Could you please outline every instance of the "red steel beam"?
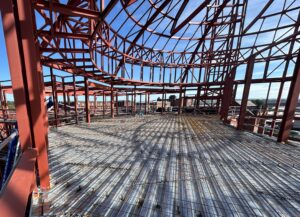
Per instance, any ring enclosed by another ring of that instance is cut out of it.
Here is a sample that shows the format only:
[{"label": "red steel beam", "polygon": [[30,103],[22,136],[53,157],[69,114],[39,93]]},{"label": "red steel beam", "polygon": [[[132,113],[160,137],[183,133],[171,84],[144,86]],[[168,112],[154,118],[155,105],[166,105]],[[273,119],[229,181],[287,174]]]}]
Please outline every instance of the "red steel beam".
[{"label": "red steel beam", "polygon": [[62,85],[61,83],[62,87],[63,99],[64,115],[67,116],[67,107],[66,96],[65,83],[65,79],[66,78],[62,77]]},{"label": "red steel beam", "polygon": [[58,114],[57,116],[58,110],[58,104],[57,95],[56,82],[56,78],[54,74],[53,75],[53,70],[51,67],[50,69],[51,82],[52,92],[53,102],[54,112],[55,126],[58,127]]},{"label": "red steel beam", "polygon": [[221,121],[222,119],[225,124],[227,121],[229,108],[232,102],[233,94],[233,86],[234,86],[235,70],[237,69],[233,68],[234,72],[229,74],[228,73],[228,77],[225,81],[225,85],[224,86],[222,102],[221,107]]},{"label": "red steel beam", "polygon": [[138,0],[126,0],[125,3],[126,7],[127,7],[136,2]]},{"label": "red steel beam", "polygon": [[177,15],[179,14],[178,18],[176,15],[171,31],[171,35],[173,35],[177,33],[179,31],[186,25],[204,9],[205,9],[210,2],[212,0],[205,0],[202,4],[195,9],[191,14],[176,27],[177,22],[188,1],[184,1],[181,8],[180,9]]},{"label": "red steel beam", "polygon": [[[203,33],[201,38],[200,38],[198,43],[190,58],[189,65],[190,63],[190,65],[194,63],[196,55],[199,53],[199,50],[202,44],[205,42],[206,38],[206,37],[209,33],[209,32],[213,25],[207,25]],[[220,6],[218,8],[212,19],[208,22],[212,23],[216,22],[219,17],[219,16],[230,0],[224,0]],[[189,66],[188,68],[187,66],[184,72],[182,81],[183,83],[187,75],[189,70],[191,67]]]},{"label": "red steel beam", "polygon": [[102,12],[101,14],[100,12],[101,16],[101,20],[98,21],[91,35],[91,39],[95,39],[94,38],[96,34],[99,30],[105,18],[117,3],[119,1],[117,0],[111,0],[106,7]]},{"label": "red steel beam", "polygon": [[179,99],[178,110],[178,114],[181,114],[182,106],[182,85],[180,84]]},{"label": "red steel beam", "polygon": [[117,91],[116,92],[116,115],[118,116],[119,115],[119,111],[118,98],[119,95]]},{"label": "red steel beam", "polygon": [[106,107],[105,109],[106,105],[106,96],[103,90],[103,99],[102,103],[103,111],[103,118],[105,115],[105,111]]},{"label": "red steel beam", "polygon": [[77,102],[76,87],[76,78],[74,74],[73,75],[73,92],[74,102],[75,112],[76,124],[78,124],[78,109]]},{"label": "red steel beam", "polygon": [[86,117],[86,121],[89,125],[90,121],[90,110],[89,95],[89,85],[88,78],[86,77],[84,77],[84,84],[85,94],[84,92],[85,96],[85,103]]},{"label": "red steel beam", "polygon": [[134,96],[133,101],[133,112],[135,115],[136,111],[136,86],[134,86],[134,91],[133,98]]},{"label": "red steel beam", "polygon": [[15,103],[17,120],[20,134],[20,142],[23,150],[25,150],[29,147],[37,148],[38,154],[37,162],[41,188],[49,188],[50,185],[48,163],[47,144],[47,121],[44,100],[42,73],[40,70],[39,53],[37,46],[36,47],[33,31],[33,24],[31,7],[28,6],[32,4],[30,0],[21,0],[13,3],[12,0],[8,0],[6,1],[0,1],[0,6],[7,51]]},{"label": "red steel beam", "polygon": [[271,5],[274,1],[275,0],[269,0],[261,10],[259,14],[252,20],[250,24],[248,24],[248,26],[243,30],[243,34],[247,33],[250,28],[256,23],[267,10]]},{"label": "red steel beam", "polygon": [[[58,38],[76,39],[84,40],[88,40],[90,39],[90,35],[89,34],[77,33],[61,32],[53,32],[53,35]],[[37,35],[42,36],[51,36],[51,31],[41,31],[37,33],[39,34]]]},{"label": "red steel beam", "polygon": [[114,118],[114,98],[113,85],[111,85],[111,104],[110,102],[111,106],[111,118]]},{"label": "red steel beam", "polygon": [[[142,28],[135,37],[130,44],[126,51],[125,55],[128,55],[130,52],[134,47],[137,42],[147,29],[153,22],[165,7],[169,4],[171,0],[164,0],[163,2],[155,11],[143,26]],[[116,76],[119,70],[124,63],[125,62],[121,61],[120,62],[116,68],[114,75]]]},{"label": "red steel beam", "polygon": [[253,71],[255,61],[255,57],[253,55],[249,60],[247,64],[247,67],[245,77],[245,81],[243,93],[242,99],[239,116],[238,120],[238,124],[237,129],[239,130],[243,129],[244,122],[247,109],[247,104],[250,90],[251,82]]},{"label": "red steel beam", "polygon": [[296,62],[295,68],[294,69],[293,78],[291,82],[289,91],[286,103],[283,117],[282,121],[278,135],[278,142],[286,142],[288,139],[290,132],[291,128],[292,129],[294,117],[296,109],[297,104],[299,99],[300,87],[300,49],[298,55]]},{"label": "red steel beam", "polygon": [[78,58],[74,59],[76,58],[72,59],[54,59],[50,58],[48,59],[41,59],[41,61],[43,64],[50,63],[63,63],[68,62],[66,63],[73,62],[88,62],[92,60],[88,58]]},{"label": "red steel beam", "polygon": [[[150,102],[150,91],[148,94],[147,104],[148,112],[148,114],[150,110],[149,106]],[[147,114],[147,113],[146,112],[146,114]]]},{"label": "red steel beam", "polygon": [[59,51],[65,53],[63,52],[70,53],[89,53],[89,49],[85,49],[73,48],[40,48],[40,52],[42,53],[44,52],[48,52],[52,53],[53,52],[57,52]]},{"label": "red steel beam", "polygon": [[126,90],[125,95],[126,95],[125,98],[125,103],[126,115],[128,112],[128,94]]},{"label": "red steel beam", "polygon": [[97,103],[97,96],[98,95],[94,94],[94,107],[93,105],[94,112],[94,116],[96,113],[97,105],[96,107]]},{"label": "red steel beam", "polygon": [[[59,4],[61,3],[52,2],[51,9],[52,10],[61,14],[67,15],[70,16],[84,17],[86,18],[98,20],[101,19],[101,13],[100,13],[97,11],[85,9],[78,7],[69,5]],[[42,0],[38,0],[34,5],[34,8],[39,9],[43,9],[50,10],[50,2]]]},{"label": "red steel beam", "polygon": [[37,154],[37,149],[26,149],[22,155],[20,160],[17,165],[9,181],[0,198],[0,217],[18,217],[25,216],[25,214],[28,202],[29,196],[33,190],[35,186],[35,166]]}]

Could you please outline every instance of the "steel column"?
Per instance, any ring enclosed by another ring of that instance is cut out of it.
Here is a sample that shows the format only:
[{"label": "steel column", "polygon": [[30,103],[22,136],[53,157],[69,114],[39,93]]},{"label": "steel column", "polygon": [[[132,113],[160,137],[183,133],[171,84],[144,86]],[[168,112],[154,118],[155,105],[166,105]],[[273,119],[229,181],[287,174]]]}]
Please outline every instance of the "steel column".
[{"label": "steel column", "polygon": [[66,99],[65,83],[65,79],[63,76],[62,78],[62,86],[63,96],[63,100],[64,106],[63,104],[64,108],[64,115],[67,116],[67,112]]},{"label": "steel column", "polygon": [[136,112],[136,85],[134,88],[134,101],[133,99],[134,103],[133,101],[134,111],[134,115]]},{"label": "steel column", "polygon": [[89,85],[88,78],[86,77],[84,77],[84,81],[85,93],[85,102],[86,118],[86,122],[89,123],[90,123],[90,110],[89,95]]},{"label": "steel column", "polygon": [[118,109],[119,111],[118,102],[118,92],[116,92],[116,115],[119,115]]},{"label": "steel column", "polygon": [[233,72],[229,74],[227,79],[225,80],[225,84],[223,93],[223,97],[221,107],[221,121],[222,119],[225,124],[227,122],[228,116],[229,108],[232,102],[233,94],[233,89],[235,74],[235,68]]},{"label": "steel column", "polygon": [[198,86],[197,90],[196,101],[196,108],[200,109],[199,108],[200,102],[200,98],[201,86]]},{"label": "steel column", "polygon": [[126,90],[126,99],[124,100],[126,100],[125,104],[126,108],[126,115],[128,112],[128,94]]},{"label": "steel column", "polygon": [[113,85],[111,85],[111,104],[110,102],[111,106],[111,118],[114,118],[114,96],[113,89]]},{"label": "steel column", "polygon": [[237,129],[239,130],[243,129],[244,122],[247,109],[247,104],[250,90],[251,82],[253,71],[255,61],[255,57],[253,55],[249,60],[247,64],[247,67],[245,77],[245,81],[243,93],[241,105],[239,115]]},{"label": "steel column", "polygon": [[283,91],[284,83],[283,81],[281,84],[280,82],[280,85],[276,101],[275,106],[274,112],[272,120],[271,127],[269,134],[269,136],[273,136],[275,125],[276,123],[275,122],[279,108],[280,104]]},{"label": "steel column", "polygon": [[74,73],[73,75],[73,90],[74,100],[75,116],[76,120],[76,124],[78,124],[78,107],[77,103],[78,104],[77,100],[76,89],[76,78]]},{"label": "steel column", "polygon": [[103,93],[103,106],[102,104],[103,108],[103,118],[105,115],[105,110],[106,98],[104,90]]},{"label": "steel column", "polygon": [[96,106],[97,103],[97,97],[95,93],[94,96],[94,116],[96,113],[97,104]]},{"label": "steel column", "polygon": [[[150,91],[148,94],[147,106],[148,108],[148,114],[149,112],[151,107],[150,100]],[[149,105],[150,105],[150,106],[149,107]]]},{"label": "steel column", "polygon": [[66,92],[67,98],[67,105],[71,106],[70,105],[70,95],[68,91]]},{"label": "steel column", "polygon": [[17,120],[20,134],[20,141],[23,151],[29,147],[33,147],[37,148],[38,156],[37,158],[38,172],[41,188],[50,188],[48,164],[47,143],[47,125],[46,110],[44,100],[42,73],[39,66],[40,62],[39,58],[40,54],[35,42],[33,31],[34,24],[32,18],[32,13],[30,5],[33,3],[29,0],[22,0],[13,2],[10,0],[0,1],[0,6],[9,64],[15,103]]},{"label": "steel column", "polygon": [[140,99],[139,102],[140,100],[139,108],[141,114],[142,104],[142,94],[140,92]]},{"label": "steel column", "polygon": [[58,123],[57,106],[58,100],[57,102],[57,97],[56,82],[56,78],[54,74],[53,75],[53,71],[52,67],[50,67],[50,71],[51,81],[52,91],[53,103],[55,124],[56,128],[58,127]]},{"label": "steel column", "polygon": [[293,78],[290,85],[288,96],[286,102],[285,108],[278,136],[278,142],[285,142],[287,141],[289,137],[290,131],[292,129],[294,117],[296,109],[298,102],[300,90],[300,50],[297,52],[299,52],[297,57],[296,64],[294,69]]},{"label": "steel column", "polygon": [[133,114],[134,104],[133,106],[134,101],[133,96],[134,98],[133,94],[134,95],[133,91],[131,94],[131,114]]},{"label": "steel column", "polygon": [[182,84],[180,84],[179,100],[178,109],[178,114],[181,114],[182,104]]},{"label": "steel column", "polygon": [[146,116],[147,112],[147,93],[145,93],[145,103],[144,107],[145,111],[144,113]]},{"label": "steel column", "polygon": [[4,91],[2,90],[2,86],[0,83],[0,100],[2,112],[2,115],[3,119],[4,119],[8,118],[6,116],[6,108],[4,100]]},{"label": "steel column", "polygon": [[161,116],[163,113],[163,109],[164,105],[163,107],[164,99],[164,93],[162,93],[161,106]]}]

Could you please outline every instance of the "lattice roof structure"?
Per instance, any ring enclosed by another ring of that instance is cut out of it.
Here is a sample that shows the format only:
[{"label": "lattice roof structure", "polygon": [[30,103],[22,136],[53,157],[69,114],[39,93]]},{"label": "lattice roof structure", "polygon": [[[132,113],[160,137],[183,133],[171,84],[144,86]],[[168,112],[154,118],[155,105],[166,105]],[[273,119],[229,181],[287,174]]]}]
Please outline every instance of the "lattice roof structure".
[{"label": "lattice roof structure", "polygon": [[[278,68],[295,62],[296,53],[299,48],[299,1],[244,1],[240,0],[228,1],[119,1],[115,0],[101,6],[93,1],[71,1],[63,2],[55,1],[51,4],[44,1],[38,1],[34,3],[35,14],[38,19],[36,27],[36,35],[40,43],[42,60],[43,64],[70,72],[87,76],[102,82],[125,85],[130,84],[138,85],[171,86],[181,84],[189,86],[204,84],[210,85],[221,84],[231,72],[239,65],[247,63],[251,56],[255,56],[255,62],[265,62],[273,67],[265,67],[265,73],[260,73],[263,80],[271,78]],[[286,77],[287,72],[283,72],[275,77]]]}]

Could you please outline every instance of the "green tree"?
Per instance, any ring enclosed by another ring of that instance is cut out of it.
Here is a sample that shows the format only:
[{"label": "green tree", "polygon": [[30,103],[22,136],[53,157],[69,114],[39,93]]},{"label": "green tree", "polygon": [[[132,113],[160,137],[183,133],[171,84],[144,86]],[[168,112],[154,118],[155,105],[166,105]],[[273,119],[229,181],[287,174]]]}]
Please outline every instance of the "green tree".
[{"label": "green tree", "polygon": [[170,94],[169,99],[170,102],[174,102],[176,99],[176,95],[171,95]]},{"label": "green tree", "polygon": [[251,101],[255,104],[256,104],[257,108],[259,108],[264,105],[264,100],[260,99],[256,99]]}]

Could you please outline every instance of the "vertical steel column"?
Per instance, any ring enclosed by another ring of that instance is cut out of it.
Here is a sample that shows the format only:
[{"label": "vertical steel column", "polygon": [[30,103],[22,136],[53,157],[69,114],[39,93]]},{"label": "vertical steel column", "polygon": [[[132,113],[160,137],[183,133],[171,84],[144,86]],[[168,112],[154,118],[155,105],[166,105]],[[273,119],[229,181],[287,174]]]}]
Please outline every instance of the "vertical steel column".
[{"label": "vertical steel column", "polygon": [[[3,92],[1,82],[0,84],[0,99],[2,114],[2,118],[5,119],[6,119],[6,110],[4,100],[3,94],[4,94]],[[3,123],[4,126],[3,127],[6,131],[7,135],[9,133],[8,131],[8,127],[6,123]]]},{"label": "vertical steel column", "polygon": [[247,109],[247,104],[250,90],[251,82],[253,71],[255,61],[255,57],[253,55],[249,60],[247,64],[247,67],[245,77],[245,81],[243,93],[241,105],[240,109],[238,122],[237,129],[239,130],[243,129],[244,122]]},{"label": "vertical steel column", "polygon": [[128,94],[126,90],[126,100],[125,98],[126,102],[125,101],[126,105],[125,103],[126,108],[125,106],[126,110],[126,115],[128,112]]},{"label": "vertical steel column", "polygon": [[67,105],[70,105],[70,96],[69,91],[66,92],[67,98]]},{"label": "vertical steel column", "polygon": [[146,116],[147,112],[147,93],[145,91],[145,103],[144,107],[145,111],[144,113]]},{"label": "vertical steel column", "polygon": [[277,115],[279,108],[280,104],[283,91],[284,83],[285,82],[281,82],[280,85],[276,101],[275,106],[274,113],[272,118],[271,129],[269,133],[269,136],[273,136],[275,126],[276,122],[275,121],[277,117]]},{"label": "vertical steel column", "polygon": [[199,85],[197,89],[196,100],[196,108],[199,109],[200,101],[200,96],[201,88]]},{"label": "vertical steel column", "polygon": [[0,100],[1,106],[3,120],[4,119],[6,118],[5,105],[3,94],[2,86],[0,83]]},{"label": "vertical steel column", "polygon": [[148,114],[151,108],[150,97],[150,91],[148,94],[147,106],[148,108]]},{"label": "vertical steel column", "polygon": [[113,84],[111,84],[111,117],[113,120],[114,116],[114,99],[113,88]]},{"label": "vertical steel column", "polygon": [[162,93],[161,106],[161,116],[163,114],[163,110],[164,106],[163,107],[164,101],[164,93]]},{"label": "vertical steel column", "polygon": [[134,107],[134,115],[136,112],[136,86],[134,86],[134,105],[133,103]]},{"label": "vertical steel column", "polygon": [[222,119],[224,124],[225,123],[227,122],[228,116],[229,108],[232,102],[233,95],[233,91],[234,81],[236,69],[232,69],[234,70],[230,73],[225,81],[224,89],[223,93],[223,97],[221,107],[221,121]]},{"label": "vertical steel column", "polygon": [[297,52],[299,52],[297,57],[296,64],[294,69],[293,78],[290,85],[288,96],[286,101],[285,108],[283,116],[282,121],[278,135],[278,142],[285,142],[287,141],[289,137],[290,131],[292,129],[294,117],[298,101],[300,90],[300,50]]},{"label": "vertical steel column", "polygon": [[105,110],[106,98],[104,90],[103,91],[103,101],[102,102],[103,106],[102,104],[103,108],[103,118],[105,115]]},{"label": "vertical steel column", "polygon": [[141,111],[139,111],[141,114],[142,104],[142,93],[140,93],[140,98],[139,102],[140,100],[139,105],[139,110]]},{"label": "vertical steel column", "polygon": [[167,99],[166,98],[166,94],[164,90],[163,106],[163,110],[165,113],[166,109],[166,103]]},{"label": "vertical steel column", "polygon": [[117,117],[119,115],[118,108],[119,110],[118,103],[118,92],[116,92],[116,113]]},{"label": "vertical steel column", "polygon": [[2,102],[3,114],[3,118],[7,119],[9,115],[8,109],[8,105],[6,95],[6,91],[4,90],[0,91],[3,93],[1,93],[2,97]]},{"label": "vertical steel column", "polygon": [[75,116],[76,120],[76,124],[78,124],[78,107],[76,91],[76,78],[74,73],[73,76],[73,90],[74,100]]},{"label": "vertical steel column", "polygon": [[54,112],[54,116],[56,129],[58,127],[58,123],[57,106],[57,96],[56,83],[56,79],[54,73],[53,75],[53,70],[51,66],[50,69],[51,82],[52,90],[53,104]]},{"label": "vertical steel column", "polygon": [[5,117],[8,118],[9,118],[8,104],[6,95],[6,91],[4,89],[3,91],[3,99],[5,111]]},{"label": "vertical steel column", "polygon": [[41,188],[49,188],[50,184],[49,179],[47,145],[47,125],[46,110],[44,102],[44,86],[42,73],[39,66],[40,62],[39,58],[40,54],[37,45],[36,47],[33,31],[34,24],[32,19],[31,2],[30,0],[22,0],[13,2],[10,0],[0,1],[0,6],[9,64],[15,103],[17,120],[20,136],[20,141],[23,151],[29,147],[34,147],[38,150],[37,163],[37,171],[39,176]]},{"label": "vertical steel column", "polygon": [[88,78],[86,77],[84,77],[85,93],[85,103],[86,117],[86,121],[89,125],[90,121],[90,110],[89,95],[89,85]]},{"label": "vertical steel column", "polygon": [[133,114],[133,108],[134,110],[133,106],[134,107],[133,105],[134,101],[133,97],[134,91],[132,91],[131,94],[131,114]]},{"label": "vertical steel column", "polygon": [[95,93],[94,95],[94,116],[96,114],[97,102],[97,97]]},{"label": "vertical steel column", "polygon": [[179,100],[178,109],[178,114],[180,115],[181,114],[182,102],[182,84],[180,84]]},{"label": "vertical steel column", "polygon": [[66,78],[62,77],[62,86],[63,96],[64,110],[64,115],[67,116],[67,112],[66,99],[65,84],[65,79]]},{"label": "vertical steel column", "polygon": [[186,94],[186,88],[184,89],[183,98],[183,108],[186,107],[187,103]]}]

